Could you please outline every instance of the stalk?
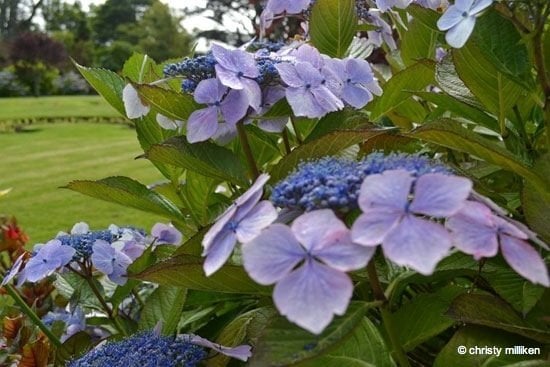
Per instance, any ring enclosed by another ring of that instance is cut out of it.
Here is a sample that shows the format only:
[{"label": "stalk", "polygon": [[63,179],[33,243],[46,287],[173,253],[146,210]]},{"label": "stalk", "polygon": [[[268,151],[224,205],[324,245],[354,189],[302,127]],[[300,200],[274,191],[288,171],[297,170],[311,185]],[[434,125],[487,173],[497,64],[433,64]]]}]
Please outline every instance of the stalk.
[{"label": "stalk", "polygon": [[243,121],[239,121],[237,124],[237,129],[240,141],[243,147],[244,152],[248,163],[249,169],[250,174],[254,180],[259,176],[259,172],[247,137],[246,132],[244,128]]}]

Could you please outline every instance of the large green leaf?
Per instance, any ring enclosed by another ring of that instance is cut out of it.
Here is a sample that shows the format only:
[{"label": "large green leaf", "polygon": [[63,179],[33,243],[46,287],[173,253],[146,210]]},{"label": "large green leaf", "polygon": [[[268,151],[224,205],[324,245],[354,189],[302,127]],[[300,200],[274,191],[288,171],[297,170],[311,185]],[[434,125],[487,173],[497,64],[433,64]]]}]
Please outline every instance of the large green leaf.
[{"label": "large green leaf", "polygon": [[198,223],[202,226],[207,225],[209,221],[208,208],[208,204],[210,196],[214,191],[218,183],[218,181],[212,178],[204,176],[194,171],[187,171],[185,183],[181,186],[182,196],[181,198],[184,202],[193,217],[198,219]]},{"label": "large green leaf", "polygon": [[126,116],[124,105],[122,99],[122,91],[127,83],[117,74],[109,70],[98,68],[88,68],[75,63],[77,68],[83,76],[98,93],[112,106],[120,113],[124,116]]},{"label": "large green leaf", "polygon": [[414,18],[407,26],[407,31],[403,33],[401,45],[401,56],[403,61],[406,66],[409,66],[423,59],[435,59],[435,48],[439,32],[432,30],[421,21]]},{"label": "large green leaf", "polygon": [[92,197],[134,208],[144,211],[153,213],[177,220],[184,220],[182,213],[175,205],[164,197],[154,191],[149,189],[144,185],[130,178],[121,176],[114,176],[95,181],[87,180],[81,180],[73,181],[64,187]]},{"label": "large green leaf", "polygon": [[[545,241],[550,242],[550,227],[549,223],[550,213],[550,197],[534,185],[529,182],[526,182],[522,191],[522,200],[523,208],[526,220],[531,229],[538,233]],[[550,177],[550,153],[548,153],[538,159],[533,168],[537,172],[538,172],[545,177]],[[548,135],[550,132],[550,128],[546,127]]]},{"label": "large green leaf", "polygon": [[318,158],[335,154],[350,146],[366,141],[371,138],[386,133],[392,129],[358,129],[356,130],[340,130],[331,132],[300,146],[284,157],[281,160],[277,165],[273,167],[270,173],[272,182],[276,182],[283,178],[289,173],[296,168],[299,162],[314,158]]},{"label": "large green leaf", "polygon": [[292,324],[281,316],[275,317],[272,323],[266,328],[258,341],[252,358],[249,365],[253,367],[284,366],[292,366],[310,359],[326,354],[345,339],[354,334],[361,325],[362,320],[368,308],[375,305],[362,302],[352,302],[345,315],[334,319],[321,335],[314,335]]},{"label": "large green leaf", "polygon": [[451,303],[454,298],[465,291],[463,287],[449,286],[439,290],[435,293],[419,295],[410,302],[401,307],[393,316],[395,325],[399,325],[398,332],[399,341],[405,351],[409,351],[413,349],[418,345],[439,334],[456,323],[454,320],[445,314]]},{"label": "large green leaf", "polygon": [[425,26],[433,31],[440,32],[437,26],[437,22],[440,16],[440,14],[434,10],[423,7],[417,4],[411,4],[406,10],[412,15],[414,19],[419,21]]},{"label": "large green leaf", "polygon": [[312,8],[311,17],[309,24],[309,30],[312,44],[322,53],[332,57],[343,58],[356,32],[357,19],[354,0],[317,0]]},{"label": "large green leaf", "polygon": [[498,122],[493,117],[479,109],[469,104],[463,102],[445,93],[437,93],[422,91],[416,91],[414,94],[451,112],[456,115],[468,119],[477,124],[479,124],[492,130],[498,132],[499,130]]},{"label": "large green leaf", "polygon": [[186,289],[177,287],[165,286],[159,286],[147,299],[143,308],[140,314],[140,319],[138,325],[139,329],[144,330],[150,330],[154,328],[158,322],[162,322],[162,333],[165,335],[172,335],[176,330],[177,326],[186,298]]},{"label": "large green leaf", "polygon": [[122,74],[124,77],[138,83],[149,83],[162,78],[162,68],[156,64],[154,60],[149,56],[138,53],[134,53],[123,65]]},{"label": "large green leaf", "polygon": [[[549,364],[531,364],[525,360],[534,360],[543,358],[543,355],[520,355],[506,354],[505,348],[512,348],[517,345],[528,347],[541,347],[541,346],[527,339],[523,338],[498,330],[491,329],[483,327],[469,325],[458,330],[447,344],[442,349],[435,360],[434,367],[465,366],[496,367],[510,366],[521,367],[519,366],[528,367],[546,366]],[[481,348],[486,347],[491,348],[492,354],[485,353],[481,353],[481,350],[476,351],[475,347]],[[466,353],[458,353],[458,347],[466,347]],[[500,348],[500,355],[495,355],[496,352],[495,347]],[[510,364],[521,361],[526,364]]]},{"label": "large green leaf", "polygon": [[510,77],[517,83],[529,90],[534,87],[531,71],[531,65],[526,45],[516,27],[508,20],[501,15],[497,11],[491,10],[479,18],[472,36],[473,41],[483,53],[499,71]]},{"label": "large green leaf", "polygon": [[209,277],[204,274],[203,265],[204,260],[201,257],[183,254],[169,258],[155,265],[140,273],[132,276],[138,279],[155,282],[161,285],[166,285],[186,288],[190,289],[234,293],[269,294],[271,290],[267,287],[261,286],[250,279],[242,267],[228,264]]},{"label": "large green leaf", "polygon": [[188,143],[185,137],[180,136],[169,139],[161,144],[153,145],[146,153],[146,157],[152,161],[164,163],[195,171],[205,176],[221,180],[226,180],[237,184],[244,185],[248,184],[245,168],[237,156],[231,151],[225,148],[209,142]]},{"label": "large green leaf", "polygon": [[526,323],[508,304],[493,296],[481,294],[463,294],[455,298],[447,312],[447,315],[460,322],[485,326],[502,330],[523,336],[542,343],[550,343],[550,332],[535,327]]},{"label": "large green leaf", "polygon": [[381,97],[376,99],[370,106],[371,113],[370,118],[374,121],[396,108],[402,103],[412,97],[407,91],[423,90],[428,85],[434,83],[434,77],[435,63],[428,60],[423,60],[412,65],[392,76],[387,83],[383,85],[383,93]]},{"label": "large green leaf", "polygon": [[362,367],[393,367],[395,365],[390,356],[390,352],[385,342],[377,328],[368,318],[364,317],[360,322],[359,327],[356,328],[353,334],[348,337],[334,349],[331,350],[326,354],[298,364],[297,366],[302,367],[332,366],[335,367],[351,366]]},{"label": "large green leaf", "polygon": [[354,129],[368,121],[367,116],[356,115],[352,114],[352,111],[347,109],[329,113],[319,120],[313,129],[303,141],[306,143],[319,138],[324,135],[333,131],[340,130]]},{"label": "large green leaf", "polygon": [[463,127],[455,121],[450,119],[442,119],[442,120],[422,126],[406,136],[415,137],[439,145],[470,154],[478,157],[484,160],[516,173],[531,182],[543,192],[550,193],[548,189],[550,185],[548,178],[535,171],[517,157],[505,149],[493,142],[482,137]]},{"label": "large green leaf", "polygon": [[141,98],[150,105],[158,112],[167,117],[178,120],[186,121],[191,113],[200,107],[194,100],[190,94],[183,94],[169,89],[165,89],[160,87],[146,84],[134,84],[134,86],[138,91]]}]

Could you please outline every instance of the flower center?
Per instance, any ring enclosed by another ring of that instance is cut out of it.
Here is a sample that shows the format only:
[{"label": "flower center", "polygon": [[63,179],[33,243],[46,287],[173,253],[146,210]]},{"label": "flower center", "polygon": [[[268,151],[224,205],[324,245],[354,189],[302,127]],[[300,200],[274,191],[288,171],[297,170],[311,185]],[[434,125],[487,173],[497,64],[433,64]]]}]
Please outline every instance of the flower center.
[{"label": "flower center", "polygon": [[467,16],[468,18],[468,12],[464,11],[462,14],[462,17],[466,18]]}]

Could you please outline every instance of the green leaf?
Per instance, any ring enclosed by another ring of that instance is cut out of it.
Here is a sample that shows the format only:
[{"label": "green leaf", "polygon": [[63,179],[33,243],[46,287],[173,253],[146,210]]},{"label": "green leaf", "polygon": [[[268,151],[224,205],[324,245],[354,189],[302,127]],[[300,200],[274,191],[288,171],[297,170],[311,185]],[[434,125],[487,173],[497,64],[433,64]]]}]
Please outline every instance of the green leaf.
[{"label": "green leaf", "polygon": [[76,67],[83,76],[98,93],[112,106],[121,114],[126,117],[125,108],[122,99],[122,91],[127,83],[117,74],[109,70],[98,68],[88,68],[75,63]]},{"label": "green leaf", "polygon": [[471,131],[462,127],[459,123],[450,119],[441,119],[440,121],[434,122],[423,126],[406,135],[410,137],[414,137],[439,145],[476,156],[490,163],[494,164],[511,171],[523,177],[532,183],[537,187],[548,192],[549,183],[548,178],[535,171],[513,154],[491,141],[486,139]]},{"label": "green leaf", "polygon": [[434,77],[435,63],[425,60],[420,62],[416,63],[397,73],[392,76],[387,83],[383,85],[383,93],[381,97],[376,99],[371,103],[370,108],[371,114],[370,119],[374,121],[393,110],[405,101],[411,98],[411,94],[406,90],[419,90],[423,89],[428,85],[434,83]]},{"label": "green leaf", "polygon": [[[229,347],[234,347],[246,342],[253,337],[254,329],[260,325],[260,328],[265,327],[270,318],[274,317],[276,315],[276,311],[272,308],[268,307],[264,307],[249,311],[240,315],[227,324],[216,339],[216,343]],[[230,360],[230,357],[222,354],[218,354],[206,361],[206,367],[225,367]]]},{"label": "green leaf", "polygon": [[451,303],[454,298],[465,291],[465,289],[457,286],[447,286],[434,293],[428,294],[423,294],[416,297],[410,302],[401,307],[393,316],[395,325],[399,325],[398,332],[398,336],[400,344],[406,351],[410,351],[420,344],[439,334],[455,324],[454,320],[445,314]]},{"label": "green leaf", "polygon": [[356,332],[357,328],[361,326],[361,321],[367,309],[376,305],[375,303],[352,302],[344,316],[336,317],[321,335],[314,335],[292,324],[282,316],[275,317],[272,323],[265,329],[256,346],[255,351],[249,364],[250,367],[257,367],[292,366],[298,363],[318,356],[327,354],[331,349]]},{"label": "green leaf", "polygon": [[200,230],[184,243],[177,248],[173,255],[175,256],[180,255],[186,255],[201,256],[202,252],[202,240],[207,231],[210,229],[210,225]]},{"label": "green leaf", "polygon": [[175,91],[147,84],[134,84],[134,86],[138,91],[141,98],[150,105],[158,112],[167,117],[178,120],[185,121],[189,118],[190,114],[200,107],[193,99],[192,95],[179,93]]},{"label": "green leaf", "polygon": [[129,207],[135,208],[140,210],[157,214],[177,220],[185,220],[181,212],[173,203],[154,191],[149,189],[144,185],[130,178],[121,176],[115,176],[102,179],[97,181],[83,180],[73,181],[64,187],[92,197]]},{"label": "green leaf", "polygon": [[479,109],[469,104],[463,102],[447,94],[421,91],[415,91],[414,94],[451,112],[456,115],[467,119],[477,124],[479,124],[492,130],[498,132],[499,130],[498,122],[491,116]]},{"label": "green leaf", "polygon": [[[529,227],[540,235],[545,241],[550,242],[550,226],[548,222],[550,215],[550,197],[547,195],[537,187],[529,182],[526,182],[522,191],[522,196],[521,196],[525,218]],[[534,165],[533,170],[540,173],[544,177],[550,177],[550,152],[538,159]],[[550,134],[550,128],[547,127],[547,134]]]},{"label": "green leaf", "polygon": [[337,130],[343,130],[354,129],[368,121],[366,116],[355,115],[348,109],[329,113],[320,119],[304,141],[306,143],[321,137],[326,134]]},{"label": "green leaf", "polygon": [[356,32],[357,18],[355,10],[355,1],[351,0],[317,0],[314,5],[311,12],[311,17],[309,25],[309,31],[311,39],[311,43],[322,53],[332,57],[343,58]]},{"label": "green leaf", "polygon": [[146,153],[146,157],[152,161],[169,164],[197,172],[205,176],[224,181],[226,180],[237,184],[246,186],[248,182],[245,168],[239,159],[233,152],[228,149],[209,142],[202,142],[191,144],[187,142],[186,138],[182,136],[178,136],[170,139],[161,144],[153,145]]},{"label": "green leaf", "polygon": [[482,110],[484,110],[482,105],[459,77],[454,64],[450,55],[446,56],[442,61],[436,64],[435,78],[440,88],[445,92],[459,101]]},{"label": "green leaf", "polygon": [[295,149],[289,154],[282,158],[280,162],[271,169],[271,182],[276,182],[283,178],[289,173],[297,167],[299,162],[314,158],[320,158],[325,156],[334,155],[346,148],[352,145],[358,144],[376,136],[387,133],[391,129],[359,129],[355,130],[342,130],[334,131],[314,140],[300,146]]},{"label": "green leaf", "polygon": [[[508,363],[518,362],[530,359],[542,358],[542,355],[506,355],[505,348],[512,348],[517,345],[529,347],[542,347],[529,340],[501,331],[477,326],[469,325],[458,330],[440,352],[435,360],[434,367],[465,366],[478,366],[485,367],[510,366]],[[493,348],[493,347],[502,348],[499,356],[491,354],[474,353],[470,353],[470,348],[475,348],[476,346],[480,348],[486,347]],[[466,354],[460,354],[457,352],[459,347],[466,347]],[[526,367],[531,365],[529,363],[523,366]]]},{"label": "green leaf", "polygon": [[490,10],[485,14],[479,18],[472,36],[472,40],[482,52],[485,57],[501,72],[512,78],[515,82],[530,90],[534,88],[534,84],[531,73],[531,65],[526,45],[515,26],[496,11]]},{"label": "green leaf", "polygon": [[162,335],[170,335],[176,332],[177,324],[185,302],[186,296],[186,289],[177,287],[163,286],[159,286],[147,299],[141,312],[138,327],[142,330],[150,330],[154,328],[160,320],[162,323]]},{"label": "green leaf", "polygon": [[[256,163],[260,169],[266,164],[275,160],[280,157],[281,153],[277,144],[278,136],[266,132],[254,125],[250,124],[245,126],[245,129],[250,146]],[[232,150],[239,153],[241,161],[246,161],[246,157],[240,139],[234,139]]]},{"label": "green leaf", "polygon": [[303,367],[331,366],[336,367],[350,366],[365,367],[393,367],[395,365],[390,356],[390,352],[377,328],[368,318],[364,317],[360,322],[354,333],[348,337],[340,344],[326,354],[299,364],[296,366]]},{"label": "green leaf", "polygon": [[149,83],[162,78],[162,70],[150,56],[134,52],[132,56],[123,64],[122,75],[126,78],[138,83]]},{"label": "green leaf", "polygon": [[440,32],[437,26],[437,22],[440,16],[440,14],[434,10],[423,7],[417,4],[412,4],[407,7],[407,11],[411,14],[414,19],[419,21],[425,26],[433,31]]},{"label": "green leaf", "polygon": [[185,205],[194,217],[198,218],[199,223],[202,227],[209,223],[208,204],[210,196],[214,191],[219,181],[209,177],[207,177],[193,171],[187,171],[185,184],[183,184],[181,188],[182,194],[182,200],[185,200]]},{"label": "green leaf", "polygon": [[508,304],[493,296],[481,294],[464,294],[455,298],[446,314],[460,322],[485,326],[503,330],[529,338],[542,343],[550,343],[550,332],[536,328],[526,323]]},{"label": "green leaf", "polygon": [[56,350],[56,361],[57,365],[65,365],[67,361],[77,358],[83,354],[87,351],[92,347],[92,338],[86,331],[81,331],[69,337],[63,344],[62,347]]},{"label": "green leaf", "polygon": [[160,262],[140,273],[132,276],[138,279],[154,282],[163,285],[176,286],[190,289],[234,293],[263,294],[269,294],[271,289],[260,285],[251,280],[241,266],[227,264],[208,278],[204,273],[203,266],[203,260],[201,257],[183,254],[172,257]]},{"label": "green leaf", "polygon": [[439,34],[440,33],[431,29],[420,20],[414,19],[408,24],[408,27],[407,31],[403,33],[401,44],[401,56],[403,61],[406,66],[409,66],[422,59],[435,59],[435,52],[436,42]]},{"label": "green leaf", "polygon": [[452,54],[456,69],[460,78],[468,88],[483,104],[489,111],[496,115],[501,126],[504,126],[504,121],[507,115],[522,94],[523,88],[511,79],[510,77],[498,70],[484,54],[480,46],[473,42],[469,42],[466,46],[459,49],[453,49]]}]

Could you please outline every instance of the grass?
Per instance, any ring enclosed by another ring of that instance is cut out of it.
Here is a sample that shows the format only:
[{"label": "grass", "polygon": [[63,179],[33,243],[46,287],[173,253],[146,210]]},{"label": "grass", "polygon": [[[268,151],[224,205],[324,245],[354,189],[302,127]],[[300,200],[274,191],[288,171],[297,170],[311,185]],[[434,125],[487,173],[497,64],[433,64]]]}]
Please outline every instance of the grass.
[{"label": "grass", "polygon": [[[0,213],[15,215],[23,229],[31,236],[31,243],[39,243],[51,239],[61,230],[67,231],[77,221],[87,221],[93,229],[105,228],[112,223],[120,225],[131,224],[148,230],[160,217],[88,197],[59,187],[77,179],[100,179],[108,176],[119,175],[129,176],[145,184],[149,184],[162,179],[160,173],[146,160],[133,159],[142,152],[135,135],[135,131],[123,125],[80,123],[76,124],[63,123],[37,125],[24,133],[0,134],[0,189],[13,188],[9,194],[0,198]],[[75,105],[83,101],[92,101],[97,99],[86,97],[74,100]],[[1,106],[6,101],[0,99],[0,111],[4,112]],[[80,107],[85,109],[86,102]]]},{"label": "grass", "polygon": [[33,97],[4,98],[0,98],[0,120],[5,120],[29,118],[68,117],[118,117],[119,113],[99,96],[49,96],[37,98]]}]

